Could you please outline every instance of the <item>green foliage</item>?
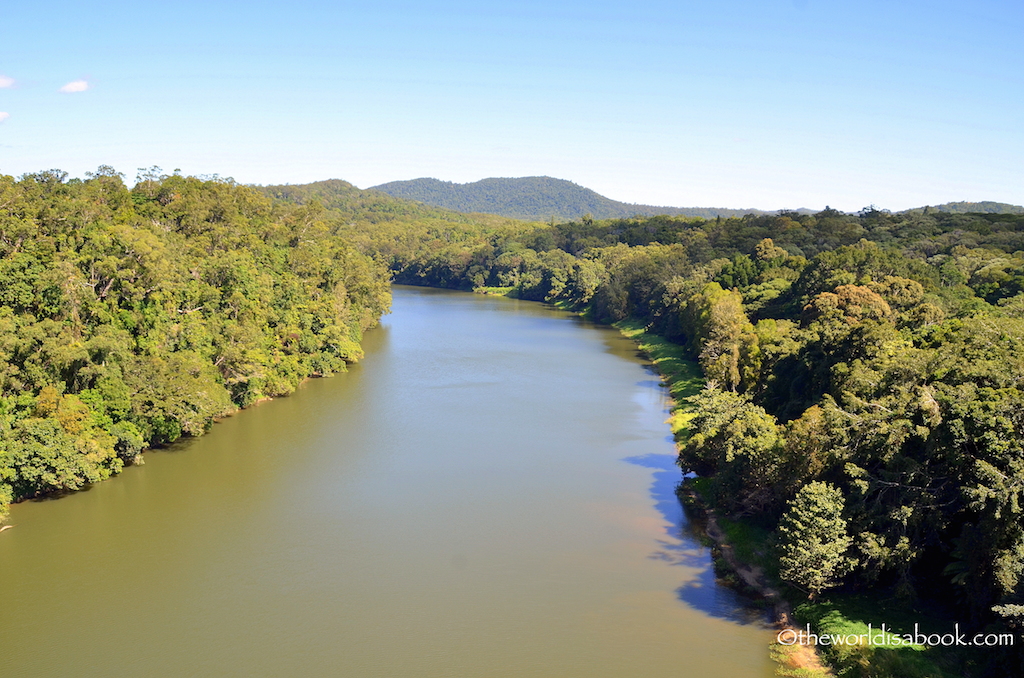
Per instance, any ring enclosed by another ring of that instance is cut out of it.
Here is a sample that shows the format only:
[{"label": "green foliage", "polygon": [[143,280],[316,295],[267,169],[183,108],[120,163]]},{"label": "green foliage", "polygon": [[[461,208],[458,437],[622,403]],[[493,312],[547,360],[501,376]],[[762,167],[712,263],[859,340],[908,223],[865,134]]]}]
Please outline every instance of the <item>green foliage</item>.
[{"label": "green foliage", "polygon": [[130,191],[115,170],[103,166],[82,181],[56,171],[0,179],[0,512],[13,500],[54,492],[71,491],[116,473],[145,447],[203,433],[216,417],[265,397],[289,393],[304,377],[338,371],[360,356],[359,342],[363,331],[375,324],[390,302],[388,270],[334,232],[322,209],[271,200],[257,191],[228,181],[161,174],[158,169],[146,170]]},{"label": "green foliage", "polygon": [[[902,602],[897,604],[880,596],[835,595],[828,601],[803,602],[794,609],[794,615],[800,624],[810,624],[814,632],[845,640],[857,638],[859,642],[851,644],[844,642],[820,647],[837,675],[865,678],[905,677],[910,678],[951,678],[975,674],[981,663],[977,652],[903,643],[903,635],[913,634],[916,624],[920,633],[926,635],[951,633],[956,620],[934,614],[934,610]],[[863,642],[870,630],[872,643]],[[886,633],[882,634],[880,626],[886,623]],[[894,641],[893,636],[901,636],[899,641]]]},{"label": "green foliage", "polygon": [[723,290],[717,282],[707,284],[688,300],[682,321],[694,351],[698,351],[699,361],[709,381],[726,389],[736,391],[745,391],[752,387],[759,377],[760,363],[759,338],[743,310],[741,295],[735,291]]},{"label": "green foliage", "polygon": [[711,479],[714,504],[734,513],[755,513],[766,510],[778,501],[777,489],[780,485],[785,467],[781,436],[775,418],[743,396],[711,386],[689,399],[695,413],[689,423],[690,435],[681,449],[678,462],[684,472],[693,472]]},{"label": "green foliage", "polygon": [[982,213],[1002,215],[1013,214],[1019,215],[1024,213],[1024,207],[1010,204],[991,201],[971,202],[966,201],[946,203],[928,208],[917,208],[920,209],[928,209],[957,214],[973,214]]},{"label": "green foliage", "polygon": [[830,484],[814,481],[801,488],[789,505],[778,526],[781,577],[813,598],[826,589],[836,586],[840,579],[852,569],[853,563],[847,553],[853,541],[847,531],[847,522],[842,516],[845,504],[841,490]]}]

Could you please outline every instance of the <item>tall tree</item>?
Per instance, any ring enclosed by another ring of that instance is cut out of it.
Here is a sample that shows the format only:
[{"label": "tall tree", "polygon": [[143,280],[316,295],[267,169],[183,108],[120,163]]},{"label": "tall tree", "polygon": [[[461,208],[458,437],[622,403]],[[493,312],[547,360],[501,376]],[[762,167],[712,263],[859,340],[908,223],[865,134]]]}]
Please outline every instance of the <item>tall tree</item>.
[{"label": "tall tree", "polygon": [[845,504],[841,489],[827,483],[815,481],[805,485],[791,502],[779,525],[780,547],[780,574],[783,579],[804,592],[812,599],[825,589],[833,587],[853,567],[853,562],[847,555],[852,540],[847,531],[847,522],[842,516]]}]

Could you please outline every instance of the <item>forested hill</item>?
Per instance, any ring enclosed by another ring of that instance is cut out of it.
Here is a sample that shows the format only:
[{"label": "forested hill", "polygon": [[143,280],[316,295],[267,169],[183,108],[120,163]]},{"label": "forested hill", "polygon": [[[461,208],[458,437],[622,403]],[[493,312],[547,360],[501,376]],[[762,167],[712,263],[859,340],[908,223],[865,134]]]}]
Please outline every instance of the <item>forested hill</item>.
[{"label": "forested hill", "polygon": [[630,204],[613,200],[570,181],[548,177],[522,177],[518,178],[490,178],[467,184],[459,184],[428,178],[386,183],[372,188],[392,196],[416,201],[461,212],[494,214],[530,221],[565,221],[580,218],[588,214],[597,219],[622,218],[659,215],[694,216],[709,218],[735,216],[761,212],[751,209],[701,208],[683,208]]},{"label": "forested hill", "polygon": [[961,201],[945,203],[940,205],[918,208],[907,211],[914,212],[936,211],[957,214],[983,213],[988,214],[1024,214],[1024,206],[1013,205],[1006,203],[987,201],[973,202]]},{"label": "forested hill", "polygon": [[510,220],[496,215],[492,218],[486,215],[467,215],[447,208],[428,205],[373,190],[361,190],[350,183],[339,179],[330,179],[306,184],[256,186],[252,188],[278,202],[314,206],[330,213],[330,219],[378,222],[398,221],[422,223],[428,221],[450,224],[473,224],[478,226],[484,223],[504,223]]},{"label": "forested hill", "polygon": [[[776,213],[752,209],[652,206],[626,203],[608,198],[570,181],[548,177],[523,177],[519,178],[490,178],[471,183],[461,184],[430,178],[391,182],[372,187],[371,191],[379,191],[392,196],[458,212],[492,214],[529,221],[569,221],[589,215],[595,219],[608,219],[663,215],[711,218]],[[912,209],[907,212],[925,212],[934,211],[958,214],[978,213],[999,214],[1024,214],[1024,207],[1005,203],[989,201],[971,202],[962,201]],[[786,212],[809,215],[813,210],[799,209]],[[302,187],[276,187],[284,190]],[[308,186],[318,186],[329,182],[320,182]]]}]

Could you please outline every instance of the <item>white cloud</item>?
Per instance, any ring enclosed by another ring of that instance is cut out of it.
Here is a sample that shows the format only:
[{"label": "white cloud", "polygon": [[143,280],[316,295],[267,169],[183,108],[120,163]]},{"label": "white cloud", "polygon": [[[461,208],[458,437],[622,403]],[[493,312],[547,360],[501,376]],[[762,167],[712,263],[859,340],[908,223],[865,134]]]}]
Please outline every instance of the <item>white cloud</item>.
[{"label": "white cloud", "polygon": [[70,82],[60,88],[59,92],[70,93],[74,93],[86,91],[89,87],[87,80],[76,80],[71,82]]},{"label": "white cloud", "polygon": [[5,88],[9,88],[13,86],[15,82],[13,78],[7,77],[9,76],[0,75],[0,89]]},{"label": "white cloud", "polygon": [[11,116],[9,113],[0,111],[0,122],[2,122]]}]

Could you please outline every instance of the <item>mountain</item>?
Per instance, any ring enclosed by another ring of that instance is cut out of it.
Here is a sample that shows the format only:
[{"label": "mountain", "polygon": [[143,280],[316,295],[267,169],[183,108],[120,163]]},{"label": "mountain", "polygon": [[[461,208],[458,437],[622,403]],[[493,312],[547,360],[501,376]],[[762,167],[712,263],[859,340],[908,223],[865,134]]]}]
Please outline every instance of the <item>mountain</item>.
[{"label": "mountain", "polygon": [[1024,206],[1013,205],[1006,203],[987,201],[973,202],[961,201],[959,202],[951,202],[939,205],[923,207],[908,211],[926,210],[958,214],[975,213],[1000,214],[1024,214]]},{"label": "mountain", "polygon": [[681,208],[632,204],[613,200],[569,181],[544,176],[513,178],[489,178],[466,184],[459,184],[427,178],[385,183],[370,188],[395,197],[414,200],[430,205],[462,212],[495,214],[530,221],[563,221],[577,219],[587,214],[596,219],[622,218],[659,215],[713,217],[741,216],[762,211],[751,209],[702,208]]},{"label": "mountain", "polygon": [[[607,219],[662,215],[712,218],[777,213],[754,209],[686,208],[632,204],[613,200],[572,182],[548,177],[523,177],[519,178],[491,178],[465,184],[460,184],[429,178],[392,182],[362,190],[347,182],[335,179],[300,185],[265,186],[256,188],[270,197],[298,203],[307,203],[315,199],[324,207],[346,214],[376,215],[378,219],[431,218],[443,221],[478,222],[482,217],[467,217],[466,214],[486,214],[529,221],[571,221],[589,214],[595,219]],[[999,202],[983,201],[979,202],[951,202],[940,205],[915,208],[904,212],[987,213],[1024,214],[1024,207]],[[813,214],[816,210],[800,209],[791,211],[802,214]]]},{"label": "mountain", "polygon": [[255,186],[251,187],[276,201],[310,206],[329,211],[333,218],[340,218],[350,222],[366,222],[377,223],[388,222],[409,224],[416,223],[430,223],[439,228],[447,228],[456,225],[476,227],[495,227],[514,220],[509,218],[491,214],[466,214],[417,201],[396,197],[380,191],[360,189],[348,182],[338,179],[330,179],[304,184]]}]

